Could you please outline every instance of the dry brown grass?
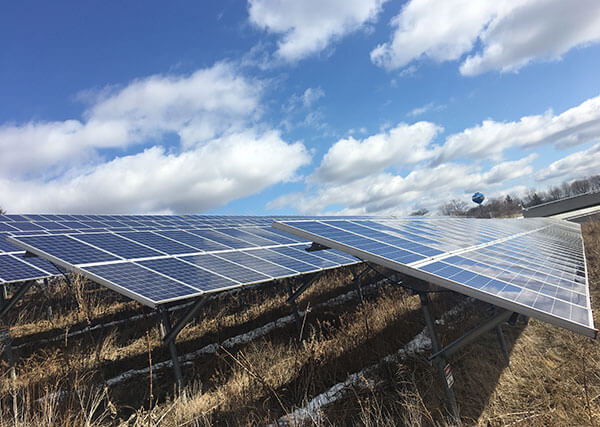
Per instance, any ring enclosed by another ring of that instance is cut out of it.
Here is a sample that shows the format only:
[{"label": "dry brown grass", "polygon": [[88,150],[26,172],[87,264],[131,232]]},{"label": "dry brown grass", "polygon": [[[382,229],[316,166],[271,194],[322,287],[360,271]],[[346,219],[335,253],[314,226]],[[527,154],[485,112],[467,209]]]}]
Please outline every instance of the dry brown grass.
[{"label": "dry brown grass", "polygon": [[[102,387],[102,381],[128,369],[142,369],[170,358],[161,343],[156,319],[146,310],[93,285],[76,280],[72,288],[57,282],[48,294],[30,293],[11,317],[16,343],[39,339],[144,312],[149,316],[117,327],[100,328],[72,338],[38,346],[28,345],[15,352],[18,374],[14,390],[4,362],[0,384],[0,425],[78,425],[112,425],[121,423],[144,426],[223,425],[266,425],[302,406],[316,396],[367,366],[376,365],[365,377],[342,393],[340,398],[304,422],[310,425],[442,425],[447,422],[444,397],[435,372],[424,354],[395,363],[379,363],[382,358],[403,346],[424,328],[418,298],[393,285],[382,285],[361,304],[355,299],[330,307],[318,304],[353,289],[348,268],[325,274],[299,301],[299,309],[313,308],[305,318],[303,341],[298,341],[295,324],[287,324],[251,342],[201,357],[184,367],[187,399],[175,396],[171,370],[156,370],[152,383],[144,375],[110,388]],[[511,368],[505,366],[494,335],[490,333],[452,358],[456,393],[464,425],[600,425],[600,351],[596,342],[531,319],[530,324],[504,328],[511,355]],[[243,333],[289,314],[284,283],[274,284],[216,297],[177,338],[180,355]],[[597,323],[600,310],[600,223],[584,225],[592,301]],[[451,322],[438,327],[443,343],[449,343],[486,315],[485,304],[475,303]],[[454,294],[444,293],[433,296],[434,314],[436,318],[463,298]],[[12,410],[13,391],[20,407],[16,417]],[[374,283],[375,275],[364,277],[364,283]],[[52,306],[52,319],[48,318],[46,306]]]}]

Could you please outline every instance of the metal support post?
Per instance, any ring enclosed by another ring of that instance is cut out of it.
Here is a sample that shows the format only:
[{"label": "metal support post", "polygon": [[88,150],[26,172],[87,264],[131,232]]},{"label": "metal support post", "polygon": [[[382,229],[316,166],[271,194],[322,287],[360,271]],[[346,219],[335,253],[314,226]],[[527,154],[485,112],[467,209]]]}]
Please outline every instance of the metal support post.
[{"label": "metal support post", "polygon": [[34,280],[26,282],[18,288],[12,297],[8,302],[4,303],[0,310],[0,318],[3,318],[6,314],[19,300],[35,282]]},{"label": "metal support post", "polygon": [[356,292],[362,305],[363,302],[364,304],[364,298],[360,284],[359,280],[362,276],[366,274],[367,271],[370,271],[366,268],[357,275],[354,270],[355,269],[352,270],[353,276],[353,283],[355,287]]},{"label": "metal support post", "polygon": [[293,289],[290,281],[288,279],[287,284],[289,295],[288,302],[292,308],[292,311],[294,315],[296,322],[298,335],[300,335],[302,328],[302,320],[299,314],[296,302],[296,298],[300,295],[298,293],[297,296]]},{"label": "metal support post", "polygon": [[[173,366],[177,387],[178,392],[181,393],[183,392],[183,384],[182,373],[181,368],[179,363],[177,351],[174,339],[170,339],[166,344],[167,344],[171,355]],[[159,310],[161,315],[161,319],[162,327],[164,328],[165,336],[169,336],[172,330],[171,324],[168,311],[167,311],[162,308]]]},{"label": "metal support post", "polygon": [[2,287],[0,295],[0,301],[3,305],[8,298],[8,295],[6,286],[5,284],[1,284]]},{"label": "metal support post", "polygon": [[507,366],[510,366],[510,359],[505,340],[501,325],[499,325],[495,328],[496,332],[497,338],[499,342],[502,352],[506,362]]},{"label": "metal support post", "polygon": [[455,422],[460,423],[459,413],[454,393],[451,387],[453,386],[454,380],[450,369],[450,365],[446,362],[444,355],[441,351],[441,347],[434,327],[434,322],[429,309],[429,296],[425,293],[419,293],[423,313],[432,344],[432,351],[437,355],[433,360],[433,362],[436,367],[445,392],[448,408]]}]

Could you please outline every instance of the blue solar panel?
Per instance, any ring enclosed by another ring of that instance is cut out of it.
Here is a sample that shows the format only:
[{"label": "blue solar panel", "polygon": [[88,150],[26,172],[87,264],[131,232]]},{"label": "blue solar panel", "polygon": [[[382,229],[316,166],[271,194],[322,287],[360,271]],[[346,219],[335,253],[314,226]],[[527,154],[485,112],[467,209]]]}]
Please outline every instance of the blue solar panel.
[{"label": "blue solar panel", "polygon": [[235,252],[223,252],[216,255],[223,259],[234,262],[248,268],[255,270],[272,277],[283,277],[297,275],[297,272],[293,270],[253,256],[245,252],[233,251]]},{"label": "blue solar panel", "polygon": [[141,299],[153,305],[183,298],[188,298],[202,293],[199,291],[176,281],[168,278],[148,269],[130,262],[107,264],[86,267],[81,270],[92,274],[102,283],[110,287],[130,296],[135,299]]},{"label": "blue solar panel", "polygon": [[214,230],[206,229],[201,230],[189,230],[189,232],[194,234],[230,247],[237,249],[242,249],[252,247],[256,247],[257,245],[252,243],[241,240]]},{"label": "blue solar panel", "polygon": [[9,235],[11,234],[7,233],[0,233],[0,252],[13,252],[22,251],[22,249],[10,243],[6,240]]},{"label": "blue solar panel", "polygon": [[43,270],[51,275],[58,275],[62,274],[64,270],[62,271],[53,264],[47,260],[38,256],[27,255],[24,253],[13,254],[13,257],[19,260],[25,261],[25,262],[34,266],[39,269]]},{"label": "blue solar panel", "polygon": [[76,265],[98,262],[118,260],[118,258],[103,251],[93,248],[86,244],[75,240],[65,235],[45,235],[41,236],[21,236],[18,238],[20,242],[33,247],[53,257],[71,264]]},{"label": "blue solar panel", "polygon": [[238,285],[239,283],[178,259],[172,258],[164,258],[155,260],[141,261],[137,263],[165,275],[173,278],[193,287],[198,290],[206,292],[225,289]]},{"label": "blue solar panel", "polygon": [[70,230],[70,228],[57,222],[53,221],[36,221],[35,224],[44,229],[49,230],[55,231],[56,230]]},{"label": "blue solar panel", "polygon": [[[292,238],[275,233],[271,232],[268,228],[264,227],[255,227],[251,228],[245,228],[244,231],[267,239],[270,241],[275,242],[279,244],[283,244],[287,245],[297,243],[298,239]],[[274,231],[274,229],[270,229]]]},{"label": "blue solar panel", "polygon": [[5,222],[0,222],[0,231],[6,231],[11,232],[18,231],[19,229],[10,225],[12,223],[7,221]]},{"label": "blue solar panel", "polygon": [[92,234],[82,233],[72,237],[121,257],[129,259],[160,256],[162,253],[136,243],[111,233],[96,233]]},{"label": "blue solar panel", "polygon": [[[323,245],[336,248],[368,260],[517,312],[543,320],[589,336],[595,336],[596,331],[593,326],[581,230],[550,220],[503,220],[435,219],[427,226],[417,226],[409,220],[385,220],[377,227],[378,221],[362,221],[359,225],[350,220],[318,221],[293,221],[277,223],[276,227],[312,240]],[[408,224],[415,236],[429,233],[427,243],[402,234]],[[452,249],[454,254],[443,251]]]},{"label": "blue solar panel", "polygon": [[216,230],[217,231],[228,235],[246,242],[252,243],[258,246],[269,246],[278,244],[276,241],[257,236],[247,232],[242,229],[232,228],[221,228]]},{"label": "blue solar panel", "polygon": [[[351,257],[330,251],[325,255],[310,255],[303,251],[281,246],[293,244],[306,240],[270,228],[272,218],[211,216],[183,216],[55,215],[45,214],[22,217],[7,217],[0,214],[0,225],[11,231],[0,232],[0,252],[14,249],[15,259],[31,268],[31,264],[52,274],[60,274],[55,266],[42,258],[36,257],[23,258],[22,247],[50,259],[62,269],[87,268],[92,264],[120,265],[125,264],[122,259],[143,261],[144,265],[158,268],[161,274],[169,273],[169,277],[176,282],[190,283],[196,289],[215,291],[221,289],[266,281],[275,278],[316,271],[322,268],[332,268],[357,262]],[[139,293],[127,290],[128,285],[122,282],[113,288],[134,298]],[[2,238],[10,236],[19,239],[24,246],[14,247]],[[204,257],[190,256],[201,252],[211,252],[214,256]],[[156,300],[139,297],[139,302],[156,304]],[[238,250],[248,248],[256,250],[241,255]],[[284,252],[268,251],[257,247],[270,247]],[[28,231],[19,230],[10,224],[23,223],[20,228]],[[173,255],[187,257],[186,261],[172,258]],[[111,274],[120,270],[116,268],[105,270]],[[289,257],[296,252],[300,259]],[[99,278],[93,274],[92,279]]]},{"label": "blue solar panel", "polygon": [[[298,260],[321,268],[331,268],[341,264],[316,255],[318,253],[324,251],[320,251],[311,253],[306,252],[302,247],[278,247],[271,249],[272,251]],[[345,258],[343,261],[345,262]]]},{"label": "blue solar panel", "polygon": [[10,255],[0,255],[0,281],[5,282],[16,282],[25,280],[29,280],[51,276],[51,274],[40,270],[34,267],[24,263]]},{"label": "blue solar panel", "polygon": [[174,255],[179,254],[185,254],[195,252],[195,249],[190,246],[182,244],[160,235],[147,231],[142,231],[138,232],[121,232],[117,234],[153,248],[166,254]]},{"label": "blue solar panel", "polygon": [[257,249],[255,250],[247,250],[247,254],[254,256],[295,271],[299,273],[305,273],[318,271],[321,269],[314,265],[308,264],[297,259],[295,259],[273,251],[269,249]]},{"label": "blue solar panel", "polygon": [[192,263],[211,271],[220,272],[218,273],[241,283],[252,283],[270,280],[271,277],[218,257],[210,254],[201,254],[201,255],[181,257],[185,261]]},{"label": "blue solar panel", "polygon": [[197,249],[200,251],[212,251],[227,250],[232,248],[227,246],[188,232],[179,230],[173,231],[158,231],[157,233],[169,238],[185,244]]}]

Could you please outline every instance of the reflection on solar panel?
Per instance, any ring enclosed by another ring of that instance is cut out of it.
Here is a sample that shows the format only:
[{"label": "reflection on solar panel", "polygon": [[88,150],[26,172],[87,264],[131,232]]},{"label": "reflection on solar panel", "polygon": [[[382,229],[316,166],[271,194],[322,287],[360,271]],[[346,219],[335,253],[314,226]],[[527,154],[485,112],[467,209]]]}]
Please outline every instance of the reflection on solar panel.
[{"label": "reflection on solar panel", "polygon": [[413,219],[349,220],[289,220],[274,223],[274,227],[331,248],[336,248],[358,257],[519,313],[536,318],[593,337],[597,334],[593,324],[583,243],[579,225],[550,219],[500,219],[488,220],[443,218],[437,219]]},{"label": "reflection on solar panel", "polygon": [[[312,255],[304,251],[308,241],[271,229],[272,217],[164,216],[126,216],[36,215],[29,223],[46,228],[42,231],[25,231],[29,226],[14,227],[13,231],[5,232],[10,241],[4,242],[7,248],[15,250],[5,268],[7,278],[32,279],[40,277],[37,268],[43,268],[41,263],[52,266],[46,259],[68,270],[75,270],[105,286],[152,307],[169,302],[206,293],[293,276],[356,263],[356,259],[333,250],[325,251]],[[23,248],[44,258],[34,258],[39,264],[25,263],[21,269],[14,265],[14,254],[23,254]],[[25,223],[27,218],[20,216],[8,219],[1,215],[0,223],[10,226],[17,222]],[[0,280],[4,280],[0,266]]]},{"label": "reflection on solar panel", "polygon": [[[269,228],[274,217],[225,216],[207,216],[185,215],[174,216],[154,215],[79,215],[27,214],[23,215],[0,215],[0,256],[12,254],[12,258],[5,258],[11,265],[10,272],[0,276],[0,283],[10,283],[49,277],[61,274],[54,265],[45,260],[33,257],[25,260],[23,249],[7,241],[10,236],[44,236],[65,234],[70,236],[45,239],[30,239],[31,245],[35,241],[43,245],[58,245],[62,248],[55,258],[64,262],[85,263],[111,259],[133,259],[157,256],[190,254],[226,250],[276,246],[303,242],[303,240]],[[83,247],[82,258],[73,259]],[[348,264],[347,260],[335,264]]]}]

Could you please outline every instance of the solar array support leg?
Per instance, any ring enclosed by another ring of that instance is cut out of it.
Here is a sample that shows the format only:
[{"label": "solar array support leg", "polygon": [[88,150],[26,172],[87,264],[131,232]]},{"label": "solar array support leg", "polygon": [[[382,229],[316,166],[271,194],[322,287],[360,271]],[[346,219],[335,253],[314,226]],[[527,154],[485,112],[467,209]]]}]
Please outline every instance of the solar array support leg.
[{"label": "solar array support leg", "polygon": [[[171,355],[176,382],[178,392],[182,395],[183,389],[183,381],[181,368],[179,363],[177,351],[174,338],[166,343],[169,349]],[[171,323],[168,311],[160,308],[161,320],[162,326],[164,330],[165,337],[169,336],[172,330]]]},{"label": "solar array support leg", "polygon": [[352,271],[353,275],[353,283],[355,287],[356,292],[362,305],[363,302],[364,304],[364,298],[360,284],[360,280],[362,276],[364,276],[369,269],[368,268],[364,268],[359,274],[356,274],[354,267]]},{"label": "solar array support leg", "polygon": [[429,309],[430,300],[428,295],[425,293],[419,293],[422,310],[430,337],[432,345],[432,349],[433,353],[438,355],[432,360],[437,370],[445,392],[448,408],[455,422],[460,423],[459,411],[454,393],[449,382],[449,378],[452,378],[450,370],[443,353],[440,353],[441,347],[434,326],[434,322]]},{"label": "solar array support leg", "polygon": [[289,279],[286,281],[289,295],[287,301],[290,305],[296,321],[298,333],[301,338],[302,330],[302,320],[299,314],[298,308],[296,303],[296,299],[311,286],[321,277],[321,273],[315,273],[310,279],[305,282],[295,290],[292,287],[291,283]]},{"label": "solar array support leg", "polygon": [[302,320],[299,314],[298,308],[296,302],[296,298],[300,295],[295,293],[293,289],[290,280],[287,281],[288,293],[289,293],[288,302],[292,308],[292,311],[295,318],[297,329],[298,335],[300,336],[302,329]]},{"label": "solar array support leg", "polygon": [[504,357],[506,362],[507,366],[510,366],[510,359],[508,351],[506,345],[506,343],[502,329],[500,323],[495,329],[497,337],[499,343]]},{"label": "solar array support leg", "polygon": [[3,318],[6,314],[20,299],[35,282],[36,281],[28,281],[18,288],[14,294],[11,299],[4,303],[0,310],[0,318]]}]

